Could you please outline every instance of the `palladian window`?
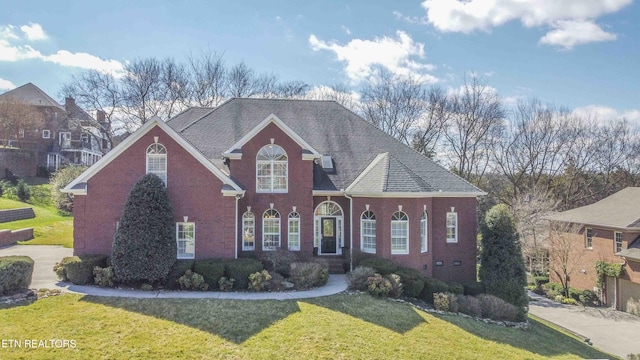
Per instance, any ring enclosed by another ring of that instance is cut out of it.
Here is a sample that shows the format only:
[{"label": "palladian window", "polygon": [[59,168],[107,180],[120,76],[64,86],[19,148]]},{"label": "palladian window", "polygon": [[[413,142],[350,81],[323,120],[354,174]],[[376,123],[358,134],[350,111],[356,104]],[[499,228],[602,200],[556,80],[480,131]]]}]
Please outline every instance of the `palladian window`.
[{"label": "palladian window", "polygon": [[271,144],[263,147],[258,153],[256,161],[256,192],[267,193],[285,193],[288,189],[288,158],[286,153],[283,148],[277,145]]}]

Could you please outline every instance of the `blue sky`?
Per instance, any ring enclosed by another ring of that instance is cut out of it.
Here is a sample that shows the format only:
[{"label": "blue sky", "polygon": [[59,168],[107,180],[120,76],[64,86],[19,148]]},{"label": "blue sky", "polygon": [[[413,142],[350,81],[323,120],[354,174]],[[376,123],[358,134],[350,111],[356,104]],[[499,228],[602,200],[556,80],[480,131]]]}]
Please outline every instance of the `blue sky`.
[{"label": "blue sky", "polygon": [[504,0],[348,1],[297,2],[289,1],[74,1],[0,1],[0,93],[31,81],[56,98],[61,87],[74,74],[90,68],[119,72],[127,61],[144,57],[172,57],[182,62],[188,54],[203,51],[220,51],[229,65],[244,61],[257,72],[272,72],[284,80],[301,80],[315,86],[347,83],[356,90],[374,66],[382,66],[395,73],[415,75],[449,89],[459,88],[464,74],[480,73],[508,104],[535,96],[546,102],[596,114],[603,119],[624,117],[640,123],[640,7],[637,0]]}]

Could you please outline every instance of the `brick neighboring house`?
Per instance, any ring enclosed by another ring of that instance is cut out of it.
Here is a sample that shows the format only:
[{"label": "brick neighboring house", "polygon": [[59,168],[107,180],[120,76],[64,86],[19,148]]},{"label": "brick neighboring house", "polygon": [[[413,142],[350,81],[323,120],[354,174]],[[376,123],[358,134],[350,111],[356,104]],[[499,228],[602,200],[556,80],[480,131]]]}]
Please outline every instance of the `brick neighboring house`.
[{"label": "brick neighboring house", "polygon": [[[597,275],[595,269],[596,262],[602,260],[611,263],[624,263],[624,274],[619,278],[606,277],[603,298],[609,306],[625,311],[627,310],[627,302],[632,298],[636,301],[640,300],[640,206],[640,187],[628,187],[593,204],[566,211],[554,215],[548,218],[555,222],[566,224],[565,236],[568,236],[573,245],[568,264],[576,268],[570,278],[570,286],[581,290],[596,290],[596,281]],[[552,273],[552,281],[558,281],[557,277]],[[559,261],[551,257],[550,262]]]},{"label": "brick neighboring house", "polygon": [[420,270],[426,275],[445,280],[468,282],[476,280],[476,219],[477,197],[485,193],[442,167],[381,131],[334,101],[243,99],[232,99],[216,108],[191,108],[166,122],[156,119],[145,124],[69,185],[65,190],[74,194],[74,253],[78,255],[94,253],[110,254],[113,238],[127,197],[135,182],[148,172],[156,173],[165,180],[176,216],[177,258],[233,258],[280,247],[309,256],[314,255],[349,263],[350,248],[381,256]]},{"label": "brick neighboring house", "polygon": [[5,168],[20,176],[35,176],[38,167],[56,170],[63,164],[91,165],[98,161],[110,148],[110,144],[100,131],[99,126],[106,126],[103,113],[98,113],[98,121],[76,104],[74,99],[69,97],[65,99],[65,104],[61,105],[35,85],[28,83],[0,95],[0,101],[4,100],[21,103],[34,107],[42,115],[43,125],[35,129],[19,129],[18,135],[13,139],[8,139],[8,143],[2,145],[8,145],[13,149],[6,149],[5,152],[17,152],[30,155],[26,165],[25,160],[11,161],[11,155],[6,153],[0,160],[0,166]]}]

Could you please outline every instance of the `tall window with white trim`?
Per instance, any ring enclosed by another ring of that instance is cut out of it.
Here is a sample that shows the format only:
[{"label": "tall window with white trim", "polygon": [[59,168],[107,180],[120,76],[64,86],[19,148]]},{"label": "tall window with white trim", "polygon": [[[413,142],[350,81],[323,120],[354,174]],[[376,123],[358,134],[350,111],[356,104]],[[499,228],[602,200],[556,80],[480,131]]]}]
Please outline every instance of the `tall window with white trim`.
[{"label": "tall window with white trim", "polygon": [[255,250],[255,215],[250,211],[248,211],[243,214],[242,220],[242,224],[243,243],[242,247],[243,251],[248,251]]},{"label": "tall window with white trim", "polygon": [[263,228],[262,226],[263,234],[263,251],[276,250],[280,245],[280,216],[279,212],[273,209],[269,209],[264,212],[263,217]]},{"label": "tall window with white trim", "polygon": [[363,252],[376,254],[376,218],[375,214],[371,211],[367,210],[361,214],[361,249]]},{"label": "tall window with white trim", "polygon": [[177,253],[177,259],[195,259],[195,223],[191,222],[178,222],[176,225]]},{"label": "tall window with white trim", "polygon": [[256,164],[256,192],[265,193],[286,193],[288,189],[288,158],[286,153],[282,147],[274,144],[269,144],[260,149],[257,155]]},{"label": "tall window with white trim", "polygon": [[409,222],[408,217],[406,213],[402,211],[397,211],[392,215],[391,226],[391,254],[409,254]]},{"label": "tall window with white trim", "polygon": [[155,143],[150,145],[147,149],[146,154],[146,173],[151,173],[155,174],[162,179],[166,187],[167,181],[167,151],[165,146],[159,143]]},{"label": "tall window with white trim", "polygon": [[593,239],[593,230],[590,228],[586,228],[585,233],[585,247],[589,249],[592,249]]},{"label": "tall window with white trim", "polygon": [[618,252],[622,251],[623,243],[623,233],[621,232],[615,232],[614,235],[615,239],[614,244],[614,253],[618,253]]},{"label": "tall window with white trim", "polygon": [[426,211],[423,211],[421,218],[421,252],[427,252],[428,250],[428,217]]},{"label": "tall window with white trim", "polygon": [[458,243],[458,217],[456,212],[448,212],[446,215],[446,243]]},{"label": "tall window with white trim", "polygon": [[300,214],[295,211],[289,214],[288,219],[288,249],[292,251],[296,251],[300,250]]}]

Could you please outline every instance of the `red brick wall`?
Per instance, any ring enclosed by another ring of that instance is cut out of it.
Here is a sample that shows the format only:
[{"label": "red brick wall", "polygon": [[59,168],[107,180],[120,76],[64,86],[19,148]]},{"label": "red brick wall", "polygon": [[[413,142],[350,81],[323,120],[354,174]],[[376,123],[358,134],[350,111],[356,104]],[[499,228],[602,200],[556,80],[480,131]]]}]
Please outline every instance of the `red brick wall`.
[{"label": "red brick wall", "polygon": [[[245,197],[239,200],[238,223],[238,248],[242,250],[242,217],[249,205],[256,218],[255,225],[255,239],[256,251],[262,251],[262,215],[273,204],[273,208],[279,212],[281,217],[281,248],[288,248],[288,216],[294,205],[300,216],[300,230],[301,252],[311,254],[313,249],[313,199],[312,195],[313,181],[313,160],[302,160],[302,148],[277,126],[272,123],[267,126],[242,147],[242,159],[229,161],[232,178],[246,190]],[[286,151],[288,158],[288,193],[256,193],[256,160],[257,154],[262,147],[269,144],[272,137],[275,144],[281,147]]]},{"label": "red brick wall", "polygon": [[34,238],[34,232],[33,228],[24,228],[26,229],[10,230],[8,229],[0,230],[0,247],[14,244],[19,241],[24,241],[29,240]]},{"label": "red brick wall", "polygon": [[[376,214],[376,232],[377,238],[376,255],[391,259],[400,264],[420,270],[427,276],[449,281],[455,281],[463,283],[475,281],[476,277],[476,233],[477,229],[476,212],[476,198],[426,198],[410,199],[388,198],[354,198],[353,210],[354,240],[354,249],[360,249],[360,217],[369,203],[369,209]],[[400,204],[409,218],[409,255],[391,254],[391,220],[393,213],[397,211]],[[450,211],[452,206],[458,214],[458,243],[446,243],[446,213]],[[421,253],[421,231],[420,221],[425,205],[428,217],[428,252]],[[443,261],[443,266],[435,266],[435,261]],[[461,266],[453,266],[454,261],[462,261]]]},{"label": "red brick wall", "polygon": [[167,188],[172,203],[175,222],[183,222],[183,216],[189,216],[188,222],[195,222],[196,230],[196,258],[226,257],[231,258],[235,256],[234,230],[235,202],[234,197],[223,197],[221,193],[222,182],[158,127],[155,127],[137,141],[88,181],[88,190],[87,195],[75,197],[74,210],[74,251],[75,255],[86,254],[110,254],[117,222],[121,215],[127,198],[134,184],[146,173],[146,148],[154,142],[154,136],[159,136],[158,142],[167,147]]}]

